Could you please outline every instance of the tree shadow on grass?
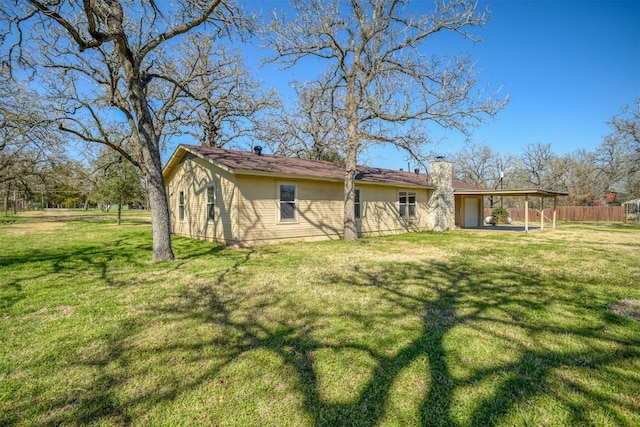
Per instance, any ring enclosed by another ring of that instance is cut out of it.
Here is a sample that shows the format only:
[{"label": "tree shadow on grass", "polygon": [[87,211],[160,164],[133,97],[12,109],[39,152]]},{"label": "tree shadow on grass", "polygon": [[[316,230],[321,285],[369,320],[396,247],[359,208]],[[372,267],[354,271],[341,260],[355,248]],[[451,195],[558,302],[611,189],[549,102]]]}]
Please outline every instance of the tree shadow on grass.
[{"label": "tree shadow on grass", "polygon": [[[369,312],[348,305],[337,311],[317,309],[273,291],[269,286],[248,288],[240,286],[251,272],[242,267],[252,265],[253,252],[242,252],[231,266],[219,272],[206,283],[188,287],[170,304],[153,308],[153,316],[190,325],[209,325],[223,332],[211,339],[194,342],[175,340],[159,343],[141,352],[130,340],[147,327],[142,320],[131,319],[105,340],[108,351],[81,363],[100,366],[101,371],[89,393],[48,403],[59,411],[44,419],[43,424],[106,422],[126,424],[134,421],[128,408],[153,408],[212,381],[225,381],[223,371],[248,353],[261,350],[275,355],[296,375],[290,379],[301,399],[301,407],[312,424],[326,426],[369,426],[395,420],[391,411],[394,389],[403,373],[421,359],[427,361],[418,376],[425,381],[425,390],[416,390],[415,424],[453,426],[463,425],[488,426],[504,423],[519,406],[544,396],[554,399],[566,414],[566,425],[594,424],[590,411],[599,410],[610,415],[612,423],[630,424],[621,413],[638,411],[630,402],[599,392],[584,381],[557,373],[579,369],[584,377],[604,370],[624,384],[623,373],[612,373],[611,366],[635,363],[640,357],[640,339],[619,337],[608,332],[604,313],[595,325],[567,325],[546,314],[549,307],[557,303],[569,305],[567,311],[584,308],[592,296],[585,292],[561,290],[564,277],[539,277],[527,271],[478,270],[460,260],[450,264],[433,262],[395,263],[358,266],[349,271],[330,273],[317,287],[328,292],[356,292],[376,298],[385,310]],[[161,357],[176,351],[187,354],[191,363],[205,363],[206,368],[158,389],[148,389],[124,400],[114,398],[115,390],[136,378],[126,378],[127,364],[133,357]],[[368,377],[354,390],[345,385],[344,399],[328,399],[322,389],[322,364],[328,361],[318,355],[322,351],[363,353],[370,360]],[[452,348],[452,336],[466,329],[471,341],[460,340],[455,343],[474,345],[473,334],[495,343],[495,351],[510,351],[510,357],[470,361],[466,374],[459,374],[455,356],[473,357],[463,348]],[[393,329],[396,316],[413,316],[420,327],[400,346],[381,343],[380,332],[369,331],[372,326],[388,323]],[[458,408],[461,391],[490,382],[495,385],[473,400],[462,414]],[[347,335],[326,336],[327,325],[345,321],[366,339],[349,339]],[[580,404],[562,394],[564,386],[579,396]],[[581,345],[557,345],[563,340],[581,340]]]},{"label": "tree shadow on grass", "polygon": [[97,272],[100,280],[108,284],[116,286],[123,284],[113,279],[109,271],[112,266],[119,263],[144,265],[147,263],[140,260],[136,261],[137,255],[150,249],[150,245],[146,243],[134,244],[124,239],[111,240],[107,243],[86,243],[82,247],[46,249],[34,249],[21,253],[17,256],[0,256],[0,269],[4,268],[5,282],[0,282],[2,286],[0,297],[0,314],[7,313],[15,305],[25,299],[23,284],[35,281],[55,275],[62,279],[71,279],[75,276]]},{"label": "tree shadow on grass", "polygon": [[[27,251],[21,251],[14,255],[6,255],[0,256],[0,268],[43,263],[47,263],[48,272],[57,273],[76,270],[84,265],[89,269],[97,263],[105,264],[110,262],[126,260],[130,262],[136,262],[141,254],[149,251],[152,246],[150,241],[142,241],[138,243],[133,243],[130,236],[118,238],[109,238],[103,241],[94,239],[85,241],[75,241],[71,244],[44,248],[34,248]],[[143,264],[139,261],[138,266]]]},{"label": "tree shadow on grass", "polygon": [[[33,400],[15,401],[10,411],[0,414],[0,425],[10,425],[24,423],[21,415],[36,412],[41,414],[36,421],[30,420],[30,425],[82,425],[100,423],[119,425],[129,425],[134,419],[131,415],[132,408],[141,407],[149,408],[162,403],[172,401],[178,393],[197,387],[205,378],[197,376],[191,381],[178,381],[174,384],[166,384],[162,387],[139,392],[134,396],[123,400],[116,392],[139,379],[129,373],[129,367],[139,362],[135,359],[145,352],[136,348],[137,344],[133,338],[148,331],[148,325],[144,318],[137,316],[125,316],[121,321],[111,322],[108,326],[96,325],[101,335],[96,339],[90,339],[87,348],[81,348],[88,343],[77,342],[79,349],[65,348],[62,343],[55,362],[57,370],[88,370],[92,372],[91,384],[66,389],[54,398],[42,399],[33,394]],[[54,273],[74,272],[66,264],[70,263],[85,270],[102,272],[101,277],[108,283],[114,282],[108,268],[112,261],[122,258],[126,259],[132,253],[139,253],[140,249],[123,241],[121,251],[119,242],[115,241],[111,245],[114,252],[101,245],[86,247],[76,251],[30,251],[26,257],[32,262],[49,264],[49,269],[36,275],[23,276],[20,280],[27,282]],[[215,299],[208,291],[209,287],[203,287],[198,298],[213,304],[205,317],[206,323],[218,319],[218,314],[225,314],[225,306],[215,304]],[[195,356],[201,348],[195,344],[191,346],[165,343],[149,351],[149,358],[163,353],[168,354],[178,350],[191,350]],[[230,267],[219,274],[218,282],[222,282],[227,274],[231,274],[251,256],[250,250],[244,254]],[[203,373],[207,377],[214,374],[239,354],[235,350],[223,361],[217,359],[219,367]],[[181,311],[180,307],[172,306],[168,311],[187,317],[198,316],[196,309],[192,312]],[[14,262],[28,265],[28,261],[21,256],[16,258]],[[23,370],[37,361],[31,359],[24,362]],[[204,253],[210,253],[210,245],[205,245]],[[7,265],[14,265],[13,260],[6,258]],[[5,374],[0,369],[0,379]],[[213,253],[219,250],[214,246]]]},{"label": "tree shadow on grass", "polygon": [[[540,321],[534,313],[542,312],[557,299],[553,288],[561,285],[563,278],[551,278],[552,286],[528,272],[477,271],[462,262],[451,264],[429,262],[425,263],[394,263],[382,268],[356,268],[352,271],[331,275],[324,286],[350,286],[367,288],[392,306],[421,315],[422,332],[391,355],[373,343],[344,341],[336,344],[317,337],[314,333],[328,319],[321,312],[305,311],[293,323],[261,322],[260,310],[265,306],[249,306],[245,321],[236,321],[232,307],[243,306],[239,301],[220,297],[218,289],[229,277],[229,272],[220,276],[223,280],[183,299],[182,310],[190,315],[201,310],[203,298],[208,300],[205,321],[224,326],[239,340],[215,343],[230,348],[228,363],[245,352],[261,348],[275,354],[296,372],[304,409],[316,425],[376,425],[385,418],[394,385],[402,373],[419,358],[426,358],[428,368],[424,374],[428,387],[418,407],[420,425],[497,425],[519,405],[543,395],[557,400],[568,414],[568,424],[580,424],[593,422],[586,413],[586,406],[577,405],[563,396],[559,388],[552,384],[562,369],[600,370],[616,364],[628,363],[640,357],[639,339],[625,340],[610,336],[602,327],[558,326],[552,321]],[[451,375],[451,351],[445,342],[454,328],[466,327],[498,341],[510,341],[503,333],[483,326],[488,321],[507,329],[515,327],[522,331],[523,342],[510,343],[514,360],[496,366],[478,367],[466,377]],[[338,403],[326,400],[321,392],[317,353],[323,350],[351,350],[364,353],[373,360],[369,380],[359,389],[357,398]],[[632,405],[579,385],[577,380],[565,379],[565,385],[580,394],[590,405],[610,414],[616,422],[626,423],[619,410],[634,412]],[[453,411],[459,389],[492,379],[500,383],[488,396],[477,399],[465,417]],[[584,339],[580,350],[566,348],[548,349],[546,343],[535,343],[546,335]],[[371,318],[355,309],[354,312],[340,314],[365,327],[373,322],[392,321],[392,316]],[[406,291],[407,283],[422,285],[428,292]],[[589,296],[574,293],[570,298],[577,306]],[[598,347],[601,341],[617,348],[613,353]],[[266,299],[270,305],[284,304],[274,296]],[[286,305],[286,310],[297,310],[294,306]]]},{"label": "tree shadow on grass", "polygon": [[202,241],[184,237],[172,236],[172,245],[178,261],[186,261],[203,257],[222,254],[225,252],[225,246],[218,243],[207,242],[207,244],[202,244]]}]

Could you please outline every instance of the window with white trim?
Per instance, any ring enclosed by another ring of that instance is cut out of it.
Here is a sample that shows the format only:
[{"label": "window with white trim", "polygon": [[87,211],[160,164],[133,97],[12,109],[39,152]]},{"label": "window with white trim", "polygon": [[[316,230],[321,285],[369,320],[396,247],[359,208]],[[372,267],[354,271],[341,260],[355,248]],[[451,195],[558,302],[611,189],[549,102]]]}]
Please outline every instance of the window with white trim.
[{"label": "window with white trim", "polygon": [[360,219],[362,218],[361,197],[360,199],[361,195],[360,189],[355,189],[354,192],[354,218],[356,219]]},{"label": "window with white trim", "polygon": [[296,221],[296,186],[292,184],[279,184],[279,221]]},{"label": "window with white trim", "polygon": [[215,219],[215,186],[207,186],[206,189],[206,195],[207,199],[206,208],[207,216],[207,220],[212,221]]},{"label": "window with white trim", "polygon": [[399,197],[399,216],[405,218],[414,218],[416,215],[416,192],[402,192],[402,191],[398,193]]},{"label": "window with white trim", "polygon": [[179,193],[178,210],[178,216],[180,221],[184,221],[185,217],[185,198],[184,191],[180,191]]}]

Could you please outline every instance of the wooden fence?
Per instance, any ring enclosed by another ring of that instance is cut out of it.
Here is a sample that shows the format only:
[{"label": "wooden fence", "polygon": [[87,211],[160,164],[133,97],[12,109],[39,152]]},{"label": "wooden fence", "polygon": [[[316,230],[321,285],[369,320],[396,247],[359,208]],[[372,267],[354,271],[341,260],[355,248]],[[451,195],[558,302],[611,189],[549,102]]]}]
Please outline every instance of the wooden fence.
[{"label": "wooden fence", "polygon": [[[556,210],[556,221],[572,221],[621,222],[625,222],[625,211],[624,206],[607,206],[603,207],[587,206],[558,206]],[[513,221],[524,222],[524,208],[509,208],[508,212]],[[529,209],[529,221],[540,221],[539,211],[535,209]],[[544,208],[545,219],[551,220],[553,211],[552,208]],[[485,216],[491,216],[491,209],[485,208]]]}]

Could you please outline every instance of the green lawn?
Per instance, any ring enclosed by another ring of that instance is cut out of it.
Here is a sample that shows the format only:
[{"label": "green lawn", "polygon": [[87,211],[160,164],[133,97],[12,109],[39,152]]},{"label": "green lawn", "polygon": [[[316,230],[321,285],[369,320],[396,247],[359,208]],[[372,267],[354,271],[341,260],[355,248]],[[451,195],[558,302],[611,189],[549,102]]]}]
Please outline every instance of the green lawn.
[{"label": "green lawn", "polygon": [[151,264],[151,230],[147,221],[126,221],[118,227],[110,220],[62,218],[58,220],[19,217],[0,223],[0,425],[118,425],[315,426],[428,425],[467,426],[640,425],[640,322],[614,314],[609,307],[623,300],[640,299],[640,228],[623,225],[569,225],[552,232],[524,234],[458,231],[442,234],[413,234],[346,242],[295,243],[244,250],[225,249],[215,244],[175,237],[176,262]]}]

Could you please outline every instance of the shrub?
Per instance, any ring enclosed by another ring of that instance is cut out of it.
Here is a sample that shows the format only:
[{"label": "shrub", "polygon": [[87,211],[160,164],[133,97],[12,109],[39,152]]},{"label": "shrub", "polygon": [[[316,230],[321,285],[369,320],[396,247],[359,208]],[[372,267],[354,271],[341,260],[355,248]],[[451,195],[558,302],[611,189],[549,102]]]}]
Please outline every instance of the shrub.
[{"label": "shrub", "polygon": [[491,213],[492,221],[493,224],[496,224],[507,223],[508,213],[508,212],[505,207],[500,206],[493,209]]}]

